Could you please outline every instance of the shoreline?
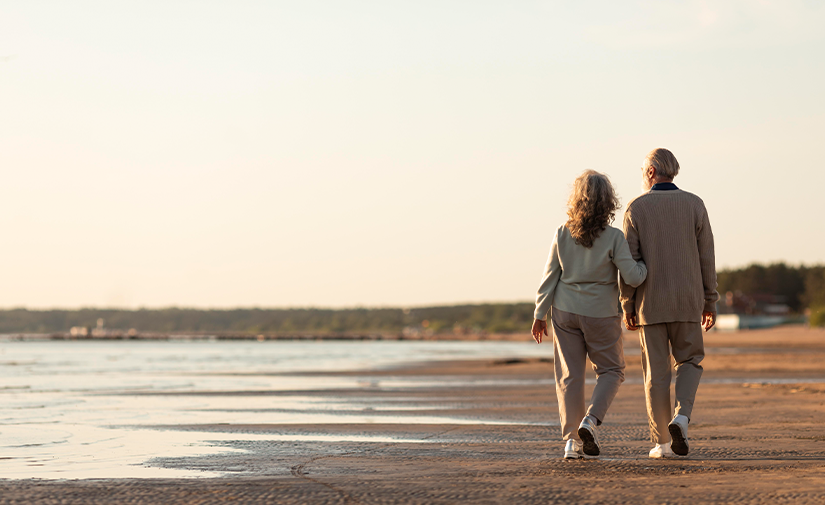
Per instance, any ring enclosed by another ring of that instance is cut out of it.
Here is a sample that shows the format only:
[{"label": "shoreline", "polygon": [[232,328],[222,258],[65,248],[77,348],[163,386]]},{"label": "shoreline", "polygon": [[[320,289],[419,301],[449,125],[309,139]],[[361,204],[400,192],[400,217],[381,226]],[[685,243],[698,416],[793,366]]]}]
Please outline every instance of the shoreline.
[{"label": "shoreline", "polygon": [[159,341],[211,341],[288,341],[403,341],[411,342],[420,341],[426,342],[443,341],[447,342],[478,341],[521,341],[526,337],[531,338],[529,333],[460,334],[430,334],[407,335],[401,333],[359,332],[333,333],[316,333],[302,332],[273,334],[269,333],[197,332],[144,332],[132,335],[125,332],[115,332],[109,335],[95,336],[77,336],[64,331],[56,333],[18,333],[0,334],[0,342],[34,341],[38,342],[53,341],[99,342],[116,341],[146,342]]},{"label": "shoreline", "polygon": [[[541,358],[434,361],[387,369],[324,373],[362,380],[359,388],[306,390],[299,393],[317,403],[333,397],[343,406],[363,406],[363,410],[339,411],[335,422],[188,424],[143,426],[176,437],[196,435],[210,443],[214,451],[200,455],[149,458],[144,466],[192,471],[221,477],[169,479],[0,480],[0,503],[227,503],[455,503],[459,501],[494,503],[644,502],[681,504],[708,503],[822,503],[825,499],[825,425],[821,421],[825,411],[825,333],[807,329],[753,330],[740,335],[707,334],[705,371],[690,429],[691,453],[688,457],[658,462],[645,457],[649,446],[639,356],[627,356],[627,379],[599,430],[604,452],[599,460],[563,461],[551,361]],[[258,414],[274,407],[265,391],[237,391],[230,394],[253,403]],[[789,383],[744,382],[758,377],[784,379]],[[415,387],[394,388],[396,380],[414,381]],[[369,416],[370,422],[351,422],[352,416]],[[629,334],[625,346],[638,345],[635,335]],[[411,422],[432,415],[433,423]],[[169,392],[169,398],[182,397],[188,393]],[[726,352],[738,343],[739,354]],[[523,422],[501,426],[494,421]]]},{"label": "shoreline", "polygon": [[[439,341],[451,342],[498,341],[514,342],[519,341],[533,341],[529,332],[500,333],[429,333],[407,334],[396,332],[342,332],[324,333],[302,332],[276,333],[192,331],[182,332],[140,332],[132,333],[122,330],[107,330],[106,334],[82,336],[74,335],[68,332],[34,333],[12,333],[0,334],[0,342],[31,341],[66,341],[89,342],[124,341],[306,341],[424,341],[428,342]],[[717,330],[705,334],[707,338],[739,344],[751,338],[777,345],[770,335],[774,332],[782,332],[803,330],[810,333],[809,340],[813,340],[817,333],[825,339],[825,328],[810,327],[802,324],[786,324],[767,329]],[[625,339],[636,336],[638,332],[622,331]]]}]

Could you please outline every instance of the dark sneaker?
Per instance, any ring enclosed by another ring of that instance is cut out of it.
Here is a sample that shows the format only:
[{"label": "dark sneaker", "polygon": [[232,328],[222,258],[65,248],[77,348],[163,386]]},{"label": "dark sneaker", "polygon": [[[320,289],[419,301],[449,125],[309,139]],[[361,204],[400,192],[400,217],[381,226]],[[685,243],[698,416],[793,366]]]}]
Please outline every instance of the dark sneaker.
[{"label": "dark sneaker", "polygon": [[688,418],[683,415],[676,415],[667,427],[672,439],[671,446],[672,451],[677,455],[684,456],[689,453],[688,436],[687,438],[688,426]]},{"label": "dark sneaker", "polygon": [[600,446],[595,431],[595,427],[589,419],[586,417],[581,423],[578,429],[578,434],[582,442],[584,454],[590,456],[598,456],[600,453]]}]

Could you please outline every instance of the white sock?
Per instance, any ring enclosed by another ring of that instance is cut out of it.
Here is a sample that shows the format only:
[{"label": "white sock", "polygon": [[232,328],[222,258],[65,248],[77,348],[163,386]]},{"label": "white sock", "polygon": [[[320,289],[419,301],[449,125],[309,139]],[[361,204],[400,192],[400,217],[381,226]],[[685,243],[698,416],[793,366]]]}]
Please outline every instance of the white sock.
[{"label": "white sock", "polygon": [[588,421],[595,427],[599,425],[597,418],[591,415],[587,415],[584,419],[584,420]]}]

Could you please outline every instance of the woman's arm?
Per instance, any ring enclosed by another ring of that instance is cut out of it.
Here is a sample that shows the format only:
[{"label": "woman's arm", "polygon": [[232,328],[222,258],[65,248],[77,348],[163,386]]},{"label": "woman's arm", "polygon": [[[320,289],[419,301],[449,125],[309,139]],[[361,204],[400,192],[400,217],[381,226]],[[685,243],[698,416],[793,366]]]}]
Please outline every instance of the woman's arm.
[{"label": "woman's arm", "polygon": [[536,296],[536,306],[534,314],[536,320],[545,321],[547,314],[552,304],[555,290],[560,278],[562,270],[558,253],[558,233],[556,233],[551,248],[544,271],[543,277]]},{"label": "woman's arm", "polygon": [[646,278],[647,270],[645,263],[641,260],[637,262],[632,257],[627,240],[621,234],[617,234],[613,254],[613,262],[618,269],[624,282],[634,288],[642,284]]}]

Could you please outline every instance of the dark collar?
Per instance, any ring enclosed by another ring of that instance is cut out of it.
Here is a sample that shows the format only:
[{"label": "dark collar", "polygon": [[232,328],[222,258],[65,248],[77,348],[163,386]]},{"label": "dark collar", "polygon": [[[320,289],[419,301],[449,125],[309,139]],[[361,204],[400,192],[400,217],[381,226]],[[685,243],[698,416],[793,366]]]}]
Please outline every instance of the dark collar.
[{"label": "dark collar", "polygon": [[659,183],[653,185],[649,190],[656,191],[664,191],[677,190],[679,189],[674,183],[670,182],[665,182]]}]

